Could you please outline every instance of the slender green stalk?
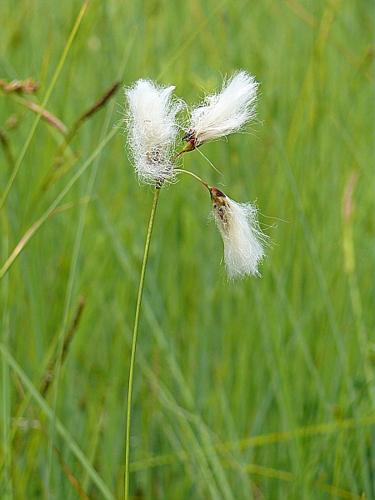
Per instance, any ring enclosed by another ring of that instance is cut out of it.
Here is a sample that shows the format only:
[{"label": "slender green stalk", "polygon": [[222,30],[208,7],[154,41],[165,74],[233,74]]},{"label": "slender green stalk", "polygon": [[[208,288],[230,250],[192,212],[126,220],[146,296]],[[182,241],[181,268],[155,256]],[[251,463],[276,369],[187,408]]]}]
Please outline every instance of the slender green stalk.
[{"label": "slender green stalk", "polygon": [[[12,484],[11,465],[12,461],[11,454],[10,419],[11,414],[10,401],[10,381],[9,368],[4,360],[2,360],[2,410],[3,430],[2,434],[3,442],[3,457],[4,470],[0,472],[3,495],[4,500],[11,500],[13,497]],[[2,281],[2,286],[0,292],[2,304],[1,313],[2,311],[2,340],[6,346],[9,344],[9,316],[8,307],[9,285],[9,280],[7,279]],[[2,216],[3,238],[3,246],[6,254],[8,250],[9,234],[8,221],[3,212]],[[1,254],[3,249],[1,248]]]},{"label": "slender green stalk", "polygon": [[160,192],[160,189],[155,189],[151,211],[148,226],[144,250],[140,279],[139,283],[136,307],[135,316],[132,339],[131,352],[128,383],[127,404],[126,416],[127,414],[126,427],[125,458],[124,498],[128,500],[129,496],[129,468],[130,446],[131,418],[131,408],[133,387],[134,369],[137,341],[144,284],[149,251],[156,210]]},{"label": "slender green stalk", "polygon": [[208,186],[207,182],[203,181],[204,180],[194,173],[190,171],[189,170],[176,168],[176,169],[173,170],[177,173],[183,173],[187,174],[191,176],[197,180],[204,186],[209,190],[210,190],[209,186]]}]

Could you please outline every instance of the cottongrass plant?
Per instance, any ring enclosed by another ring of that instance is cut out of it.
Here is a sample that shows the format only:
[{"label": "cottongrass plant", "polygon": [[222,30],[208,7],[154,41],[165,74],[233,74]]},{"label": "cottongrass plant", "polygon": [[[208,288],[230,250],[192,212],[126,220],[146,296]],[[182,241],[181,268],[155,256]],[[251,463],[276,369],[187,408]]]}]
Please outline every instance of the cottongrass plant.
[{"label": "cottongrass plant", "polygon": [[[182,154],[195,150],[205,143],[239,131],[254,117],[258,85],[254,78],[243,70],[234,74],[228,81],[224,82],[220,93],[206,96],[201,104],[191,110],[188,127],[182,127],[177,118],[180,111],[186,107],[183,101],[173,96],[174,86],[162,87],[149,80],[139,80],[132,86],[125,89],[127,104],[126,124],[128,149],[136,172],[140,181],[154,186],[153,201],[146,236],[138,290],[132,339],[128,384],[126,415],[125,468],[124,487],[125,500],[129,499],[129,471],[132,397],[136,349],[146,269],[155,217],[160,191],[165,184],[174,181],[179,174],[187,174],[199,181],[209,192],[212,204],[212,214],[223,240],[225,265],[229,279],[241,278],[248,275],[259,276],[258,268],[265,254],[264,249],[265,235],[261,232],[257,219],[257,209],[251,203],[237,203],[215,187],[211,186],[195,173],[178,167],[177,163]],[[182,138],[186,145],[176,153],[176,141],[179,129],[185,129],[185,134]]]},{"label": "cottongrass plant", "polygon": [[255,117],[255,106],[257,95],[258,84],[253,76],[244,71],[239,71],[230,78],[228,82],[224,82],[221,92],[217,94],[208,95],[200,105],[193,109],[191,115],[190,126],[184,138],[187,142],[187,148],[192,150],[206,142],[217,139],[238,131],[251,119]]},{"label": "cottongrass plant", "polygon": [[257,219],[257,210],[255,206],[250,203],[238,203],[228,197],[222,192],[213,186],[210,190],[213,204],[213,215],[223,240],[224,246],[224,256],[225,264],[228,275],[231,279],[248,275],[259,276],[258,266],[265,254],[263,243],[266,239],[265,235],[261,232]]},{"label": "cottongrass plant", "polygon": [[160,87],[148,80],[138,80],[133,86],[125,91],[129,106],[128,119],[128,142],[135,169],[141,181],[147,183],[160,186],[166,181],[170,181],[175,175],[173,166],[172,153],[178,131],[178,125],[176,121],[176,114],[181,110],[182,102],[173,98],[172,93],[175,87]]}]

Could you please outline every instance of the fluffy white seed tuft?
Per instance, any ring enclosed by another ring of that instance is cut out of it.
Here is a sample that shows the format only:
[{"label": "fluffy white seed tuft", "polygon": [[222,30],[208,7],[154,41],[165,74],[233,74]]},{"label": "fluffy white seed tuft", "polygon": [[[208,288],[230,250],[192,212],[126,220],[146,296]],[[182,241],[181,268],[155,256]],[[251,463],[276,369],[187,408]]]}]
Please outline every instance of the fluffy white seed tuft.
[{"label": "fluffy white seed tuft", "polygon": [[182,106],[182,102],[173,98],[172,93],[175,87],[161,87],[151,81],[140,79],[132,87],[124,89],[128,104],[128,110],[126,121],[128,132],[128,142],[135,168],[140,180],[146,183],[160,185],[167,181],[171,181],[174,176],[174,165],[171,157],[178,130],[176,115]]},{"label": "fluffy white seed tuft", "polygon": [[207,96],[202,104],[192,111],[190,127],[185,137],[186,140],[191,143],[192,149],[199,146],[205,142],[226,136],[241,129],[250,119],[254,118],[258,84],[253,76],[249,75],[246,71],[239,71],[232,76],[228,81],[224,83],[220,93]]},{"label": "fluffy white seed tuft", "polygon": [[228,197],[216,188],[211,188],[211,193],[213,204],[213,212],[214,218],[223,240],[224,246],[224,259],[227,272],[230,279],[234,279],[248,275],[252,275],[259,276],[258,267],[265,255],[263,243],[267,238],[261,231],[257,219],[257,211],[256,207],[249,203],[238,203]]}]

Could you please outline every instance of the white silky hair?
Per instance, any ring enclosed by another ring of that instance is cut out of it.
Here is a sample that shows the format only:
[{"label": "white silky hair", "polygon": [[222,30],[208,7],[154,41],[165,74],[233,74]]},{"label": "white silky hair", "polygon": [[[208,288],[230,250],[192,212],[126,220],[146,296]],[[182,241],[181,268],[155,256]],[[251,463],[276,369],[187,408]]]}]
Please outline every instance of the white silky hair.
[{"label": "white silky hair", "polygon": [[213,210],[215,220],[222,237],[224,245],[224,259],[228,277],[231,279],[239,278],[249,275],[260,276],[258,268],[265,255],[264,244],[267,238],[261,231],[257,218],[257,208],[250,203],[238,203],[225,196],[225,203],[220,207],[215,204]]},{"label": "white silky hair", "polygon": [[176,114],[182,109],[183,102],[172,97],[174,86],[162,87],[149,80],[139,79],[132,87],[124,89],[128,104],[128,111],[125,121],[128,131],[128,141],[130,152],[134,162],[135,169],[141,181],[151,184],[157,184],[173,180],[174,176],[174,168],[171,156],[179,128],[176,121]]},{"label": "white silky hair", "polygon": [[224,83],[220,93],[207,96],[202,104],[192,111],[191,116],[190,130],[194,135],[197,146],[205,142],[226,136],[241,129],[250,119],[254,118],[256,113],[255,106],[257,95],[258,84],[253,76],[242,70],[233,75],[228,81]]}]

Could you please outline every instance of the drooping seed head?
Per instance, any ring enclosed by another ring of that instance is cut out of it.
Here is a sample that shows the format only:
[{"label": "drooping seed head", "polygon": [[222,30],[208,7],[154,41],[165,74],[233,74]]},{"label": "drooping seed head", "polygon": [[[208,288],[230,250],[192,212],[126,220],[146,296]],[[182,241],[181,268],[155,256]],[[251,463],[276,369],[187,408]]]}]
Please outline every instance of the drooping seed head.
[{"label": "drooping seed head", "polygon": [[257,210],[255,206],[249,203],[238,203],[228,197],[216,187],[210,188],[213,210],[213,214],[215,221],[223,240],[224,246],[224,259],[227,272],[230,279],[241,277],[248,275],[259,275],[258,267],[265,255],[263,244],[266,239],[265,235],[261,232],[257,219]]}]

